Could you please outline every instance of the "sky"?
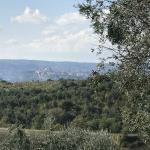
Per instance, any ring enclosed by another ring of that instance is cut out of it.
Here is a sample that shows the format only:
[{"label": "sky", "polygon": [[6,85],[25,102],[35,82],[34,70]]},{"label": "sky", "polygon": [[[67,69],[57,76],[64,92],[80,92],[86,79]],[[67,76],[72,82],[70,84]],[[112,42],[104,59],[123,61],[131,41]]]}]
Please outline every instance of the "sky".
[{"label": "sky", "polygon": [[90,27],[90,22],[84,17],[79,14],[77,9],[73,5],[83,0],[4,0],[0,0],[0,59],[20,59],[37,60],[60,61],[65,61],[88,62],[97,62],[97,55],[91,52],[91,48],[95,47],[97,43],[97,40]]}]

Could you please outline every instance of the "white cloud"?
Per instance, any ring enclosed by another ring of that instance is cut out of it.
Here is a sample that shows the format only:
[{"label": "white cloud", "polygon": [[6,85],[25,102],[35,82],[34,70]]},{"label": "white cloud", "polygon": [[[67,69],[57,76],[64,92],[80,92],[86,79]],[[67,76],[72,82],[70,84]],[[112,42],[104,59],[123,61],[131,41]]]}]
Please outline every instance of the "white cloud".
[{"label": "white cloud", "polygon": [[[41,33],[41,37],[40,37],[28,42],[28,43],[24,44],[24,48],[27,54],[27,50],[30,50],[30,54],[34,57],[32,58],[40,59],[66,61],[70,61],[68,60],[75,61],[92,61],[96,60],[96,58],[95,54],[92,54],[90,50],[92,48],[96,46],[97,40],[93,33],[92,29],[89,28],[89,21],[84,18],[81,16],[76,12],[77,13],[73,13],[65,14],[57,18],[51,23],[46,27],[45,27]],[[65,16],[69,16],[68,20],[66,19],[67,17]],[[64,21],[59,21],[62,20]]]},{"label": "white cloud", "polygon": [[65,14],[56,19],[56,20],[42,31],[42,35],[41,40],[37,40],[30,43],[30,46],[32,46],[35,48],[40,48],[45,47],[52,51],[66,51],[71,52],[76,51],[80,52],[84,51],[90,51],[90,50],[96,42],[95,36],[93,36],[92,28],[91,30],[89,27],[89,21],[80,15],[79,14],[78,12],[73,12],[75,13],[71,13]]},{"label": "white cloud", "polygon": [[[90,57],[93,59],[92,53],[89,50],[97,45],[97,40],[91,28],[89,28],[89,21],[83,17],[77,12],[74,13],[64,14],[53,21],[49,26],[45,28],[42,32],[41,38],[36,40],[31,41],[27,46],[32,47],[29,49],[37,49],[37,51],[43,50],[43,54],[44,54],[50,57],[55,55],[56,56],[60,58],[61,56],[61,60],[66,60],[79,61],[89,61]],[[96,56],[94,56],[95,61],[96,60]]]},{"label": "white cloud", "polygon": [[44,47],[43,46],[43,42],[40,40],[34,40],[30,42],[25,46],[30,47],[36,49]]},{"label": "white cloud", "polygon": [[[5,46],[5,51],[4,56],[9,55],[13,56],[13,58],[20,58],[48,60],[65,61],[86,61],[84,62],[96,61],[96,55],[91,53],[90,49],[96,46],[97,44],[97,40],[92,30],[89,26],[90,24],[88,20],[78,14],[78,12],[73,12],[75,13],[68,13],[56,18],[46,27],[45,26],[42,32],[41,30],[41,36],[31,40],[32,39],[27,39],[23,42],[19,40],[19,42],[12,39],[8,40],[7,42],[7,46]],[[9,52],[10,46],[12,47],[11,50],[11,54]]]},{"label": "white cloud", "polygon": [[15,39],[11,39],[7,40],[4,44],[9,45],[18,45],[20,43]]},{"label": "white cloud", "polygon": [[46,27],[42,33],[43,35],[60,34],[67,34],[71,32],[74,33],[76,33],[80,31],[85,29],[89,29],[89,22],[85,17],[81,16],[78,12],[73,12],[75,13],[67,13],[59,17],[55,20],[54,19],[54,23],[51,24],[47,27]]},{"label": "white cloud", "polygon": [[68,53],[75,52],[81,52],[82,54],[82,51],[90,51],[90,49],[96,41],[93,36],[90,35],[92,34],[90,29],[84,29],[86,30],[79,31],[75,33],[72,32],[66,33],[65,32],[61,34],[48,36],[41,38],[41,40],[35,40],[30,43],[30,46],[34,48],[42,49],[44,48],[50,50],[48,51],[63,52],[70,52]]},{"label": "white cloud", "polygon": [[35,23],[35,24],[39,23],[43,23],[48,21],[48,19],[45,15],[41,14],[39,10],[37,9],[34,10],[29,7],[26,7],[23,13],[24,14],[19,15],[15,17],[12,17],[11,20],[12,22],[25,23]]},{"label": "white cloud", "polygon": [[87,19],[79,14],[80,13],[75,12],[73,13],[67,13],[63,15],[56,20],[56,23],[59,25],[67,25],[70,24],[68,25],[72,24],[72,25],[84,23],[88,20]]},{"label": "white cloud", "polygon": [[3,29],[2,25],[1,27],[0,25],[0,31],[4,30]]}]

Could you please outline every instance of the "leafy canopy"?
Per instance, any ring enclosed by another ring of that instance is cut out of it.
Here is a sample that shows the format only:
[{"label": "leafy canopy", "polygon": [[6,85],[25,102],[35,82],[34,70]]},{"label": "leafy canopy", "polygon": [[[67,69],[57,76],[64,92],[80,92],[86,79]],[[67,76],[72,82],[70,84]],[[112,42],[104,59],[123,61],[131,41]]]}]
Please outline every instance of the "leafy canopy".
[{"label": "leafy canopy", "polygon": [[[149,96],[150,90],[148,87],[150,84],[150,47],[150,0],[85,0],[84,2],[78,5],[79,10],[81,14],[85,16],[91,20],[91,25],[99,38],[98,52],[102,53],[107,50],[111,51],[112,56],[108,58],[115,60],[118,65],[117,76],[115,82],[117,82],[121,90],[125,92],[128,101],[122,112],[124,126],[129,128],[129,132],[137,132],[149,139],[150,135],[150,100]],[[108,40],[112,45],[112,47],[108,47],[107,44]]]}]

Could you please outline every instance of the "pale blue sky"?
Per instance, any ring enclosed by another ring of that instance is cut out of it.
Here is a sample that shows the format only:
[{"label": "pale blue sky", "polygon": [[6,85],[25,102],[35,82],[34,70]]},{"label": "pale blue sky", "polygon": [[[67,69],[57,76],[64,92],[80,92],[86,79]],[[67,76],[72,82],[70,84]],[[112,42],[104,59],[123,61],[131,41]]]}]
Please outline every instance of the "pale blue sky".
[{"label": "pale blue sky", "polygon": [[[57,61],[69,61],[92,62],[96,62],[96,56],[90,52],[91,48],[95,47],[96,43],[96,39],[93,34],[91,29],[89,27],[89,21],[84,18],[78,14],[78,10],[72,6],[78,1],[76,0],[4,0],[0,0],[0,59],[29,59]],[[84,1],[82,0],[78,0],[79,2]]]}]

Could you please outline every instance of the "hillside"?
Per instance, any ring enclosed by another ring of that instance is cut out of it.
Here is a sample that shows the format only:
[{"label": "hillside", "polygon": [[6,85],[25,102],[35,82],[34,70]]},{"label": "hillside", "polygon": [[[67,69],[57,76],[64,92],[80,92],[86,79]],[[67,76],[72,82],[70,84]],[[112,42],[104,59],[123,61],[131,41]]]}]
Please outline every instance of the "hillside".
[{"label": "hillside", "polygon": [[67,62],[54,62],[44,61],[24,60],[0,60],[0,78],[1,80],[5,80],[11,82],[20,82],[24,81],[41,80],[46,80],[48,79],[57,80],[61,78],[68,79],[85,79],[88,77],[92,70],[96,68],[96,64],[94,63],[87,63]]},{"label": "hillside", "polygon": [[[98,88],[94,88],[90,80],[66,80],[34,82],[16,83],[10,83],[0,82],[0,127],[8,127],[12,124],[22,124],[26,128],[39,129],[43,129],[51,127],[54,130],[59,130],[65,126],[78,127],[85,129],[97,130],[104,129],[108,129],[113,132],[118,132],[122,129],[121,123],[119,106],[121,106],[122,101],[122,97],[119,93],[113,82],[106,76],[99,76],[100,84]],[[95,90],[97,91],[95,94]]]},{"label": "hillside", "polygon": [[[78,79],[82,80],[83,79],[87,79],[91,73],[92,71],[96,69],[96,63],[89,63],[69,62],[57,62],[49,61],[21,60],[0,60],[0,80],[5,80],[11,82],[18,82],[31,81],[35,81],[39,80],[40,81],[44,81],[48,79],[57,80],[62,78],[65,79]],[[114,68],[113,64],[109,63],[111,64],[106,64],[104,69],[101,70],[102,73],[107,72],[110,70],[112,70]]]}]

